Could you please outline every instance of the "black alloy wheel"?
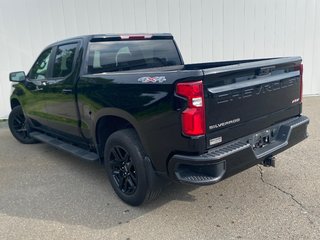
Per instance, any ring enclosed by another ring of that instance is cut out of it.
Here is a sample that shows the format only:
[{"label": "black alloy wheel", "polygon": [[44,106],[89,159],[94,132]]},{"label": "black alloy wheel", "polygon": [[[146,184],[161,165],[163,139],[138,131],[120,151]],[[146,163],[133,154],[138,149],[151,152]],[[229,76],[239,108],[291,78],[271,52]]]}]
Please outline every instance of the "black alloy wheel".
[{"label": "black alloy wheel", "polygon": [[112,172],[112,176],[118,187],[121,191],[122,192],[128,195],[132,195],[136,190],[137,188],[138,180],[134,164],[129,153],[125,149],[120,146],[114,146],[110,151],[109,161],[111,170]]},{"label": "black alloy wheel", "polygon": [[147,160],[148,158],[145,153],[139,138],[135,130],[129,128],[116,131],[109,136],[105,144],[104,155],[104,164],[111,184],[118,197],[126,203],[133,206],[138,206],[145,202],[156,198],[160,194],[162,187],[161,181],[159,181],[151,165]]},{"label": "black alloy wheel", "polygon": [[12,110],[9,116],[8,123],[10,130],[12,134],[18,141],[22,143],[27,144],[37,143],[38,141],[34,139],[29,136],[29,132],[30,130],[24,114],[21,106],[17,106],[12,109]]}]

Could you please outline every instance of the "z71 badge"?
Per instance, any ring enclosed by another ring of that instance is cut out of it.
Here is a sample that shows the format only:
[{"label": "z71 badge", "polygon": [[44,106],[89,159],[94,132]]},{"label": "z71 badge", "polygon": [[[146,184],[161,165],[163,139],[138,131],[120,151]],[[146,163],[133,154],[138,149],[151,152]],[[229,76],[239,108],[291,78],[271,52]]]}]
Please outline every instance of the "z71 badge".
[{"label": "z71 badge", "polygon": [[161,83],[166,81],[166,80],[165,76],[156,76],[154,77],[141,77],[137,80],[140,82],[145,83]]}]

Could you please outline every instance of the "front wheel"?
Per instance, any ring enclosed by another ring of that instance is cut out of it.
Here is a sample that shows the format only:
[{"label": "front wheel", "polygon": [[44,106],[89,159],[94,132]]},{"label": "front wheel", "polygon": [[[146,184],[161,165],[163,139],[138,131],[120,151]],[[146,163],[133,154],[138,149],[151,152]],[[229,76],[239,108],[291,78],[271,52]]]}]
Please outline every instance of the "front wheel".
[{"label": "front wheel", "polygon": [[31,144],[39,142],[29,136],[29,130],[28,125],[21,106],[17,106],[12,109],[12,110],[9,116],[8,122],[9,128],[13,136],[20,142],[26,144]]},{"label": "front wheel", "polygon": [[[156,174],[150,168],[146,167],[146,160],[147,158],[143,150],[143,148],[136,133],[133,129],[123,129],[125,130],[120,130],[112,134],[108,139],[105,146],[104,157],[106,170],[112,186],[119,198],[128,204],[134,206],[140,205],[147,200],[153,199],[159,195],[161,191],[161,188],[153,186],[152,181],[149,176],[152,174]],[[153,172],[146,172],[151,171]]]}]

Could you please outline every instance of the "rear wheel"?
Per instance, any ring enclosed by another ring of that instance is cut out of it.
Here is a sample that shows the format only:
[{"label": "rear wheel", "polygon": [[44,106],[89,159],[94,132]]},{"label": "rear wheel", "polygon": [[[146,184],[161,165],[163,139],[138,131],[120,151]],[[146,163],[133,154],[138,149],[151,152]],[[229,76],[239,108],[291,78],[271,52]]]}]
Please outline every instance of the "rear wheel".
[{"label": "rear wheel", "polygon": [[9,116],[8,122],[9,128],[13,136],[20,142],[26,144],[31,144],[39,142],[29,136],[29,128],[25,117],[21,106],[17,106],[12,109],[12,110]]},{"label": "rear wheel", "polygon": [[133,206],[137,206],[148,200],[153,199],[159,195],[161,191],[160,185],[155,186],[150,178],[150,174],[156,175],[151,168],[146,166],[146,159],[147,159],[137,135],[133,129],[124,129],[116,132],[111,135],[106,142],[104,155],[106,171],[112,186],[119,198],[128,204]]}]

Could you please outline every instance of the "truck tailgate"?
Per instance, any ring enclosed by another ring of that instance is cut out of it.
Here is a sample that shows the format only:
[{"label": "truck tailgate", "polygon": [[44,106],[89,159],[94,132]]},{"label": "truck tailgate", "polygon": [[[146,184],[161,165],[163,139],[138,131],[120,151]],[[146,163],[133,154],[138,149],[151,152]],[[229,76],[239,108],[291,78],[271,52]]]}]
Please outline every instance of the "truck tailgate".
[{"label": "truck tailgate", "polygon": [[278,122],[300,114],[301,112],[301,106],[300,91],[302,87],[301,77],[302,71],[301,58],[296,57],[290,58],[280,58],[240,64],[203,70],[204,72],[204,83],[207,133],[207,148],[214,147],[226,142],[236,139],[266,128]]}]

